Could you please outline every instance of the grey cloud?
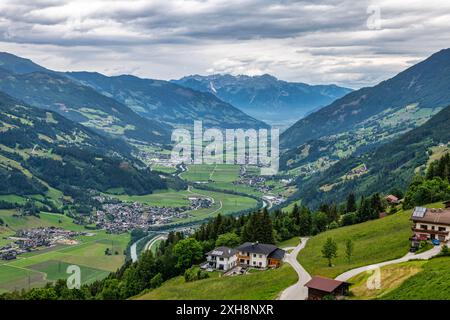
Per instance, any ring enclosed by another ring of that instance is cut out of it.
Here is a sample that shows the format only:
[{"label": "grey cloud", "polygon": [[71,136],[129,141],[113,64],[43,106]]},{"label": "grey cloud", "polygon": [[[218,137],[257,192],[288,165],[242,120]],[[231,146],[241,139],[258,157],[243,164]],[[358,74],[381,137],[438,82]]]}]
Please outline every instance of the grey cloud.
[{"label": "grey cloud", "polygon": [[[0,5],[0,40],[8,47],[56,64],[71,61],[70,66],[112,73],[128,72],[150,77],[173,78],[190,73],[220,72],[243,73],[267,72],[288,80],[318,83],[335,82],[339,84],[355,87],[373,84],[390,76],[434,52],[450,44],[450,5],[436,0],[417,0],[406,3],[402,0],[325,0],[309,1],[281,0],[277,1],[257,0],[142,0],[132,1],[92,0],[87,1],[73,0],[1,0]],[[382,30],[369,30],[366,24],[368,17],[367,9],[370,4],[380,5]],[[65,59],[52,59],[51,54],[61,54]],[[111,60],[105,62],[105,55]]]}]

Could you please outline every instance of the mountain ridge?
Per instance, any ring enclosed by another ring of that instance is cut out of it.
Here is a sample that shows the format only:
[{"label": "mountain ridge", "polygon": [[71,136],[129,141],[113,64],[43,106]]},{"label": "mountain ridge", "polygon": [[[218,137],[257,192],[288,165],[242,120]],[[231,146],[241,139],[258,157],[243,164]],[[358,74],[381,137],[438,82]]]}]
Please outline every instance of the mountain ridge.
[{"label": "mountain ridge", "polygon": [[[46,69],[42,70],[39,66],[25,59],[16,57],[16,63],[11,66],[4,63],[0,67],[0,90],[28,104],[45,109],[56,111],[69,119],[93,128],[105,134],[120,136],[124,136],[129,139],[134,139],[154,143],[166,143],[170,141],[170,127],[162,126],[159,122],[142,118],[126,106],[97,92],[89,87],[83,86],[71,80],[60,73]],[[28,67],[27,72],[15,73],[10,70],[16,70],[16,66],[26,63]],[[11,60],[11,54],[7,58]]]},{"label": "mountain ridge", "polygon": [[202,120],[206,127],[231,128],[268,128],[266,124],[249,116],[232,105],[222,101],[212,94],[193,90],[167,81],[141,78],[131,75],[107,76],[100,73],[80,72],[67,72],[66,75],[82,84],[89,86],[103,94],[113,98],[127,105],[143,117],[155,119],[174,126],[192,126],[195,120]]},{"label": "mountain ridge", "polygon": [[68,119],[55,112],[34,107],[26,104],[0,91],[0,174],[2,181],[11,182],[1,185],[0,194],[26,194],[33,193],[44,194],[51,187],[61,191],[75,198],[88,199],[89,190],[94,189],[105,192],[108,188],[123,187],[132,193],[147,193],[157,188],[161,189],[166,187],[166,183],[156,174],[145,168],[144,164],[132,156],[130,146],[121,139],[114,139],[101,135],[90,129]]},{"label": "mountain ridge", "polygon": [[[386,194],[393,188],[405,189],[411,181],[415,173],[423,168],[429,159],[430,148],[446,144],[450,149],[450,104],[424,124],[373,150],[358,156],[353,156],[338,162],[323,172],[308,179],[298,179],[297,184],[300,188],[292,198],[301,198],[306,205],[316,207],[322,203],[338,203],[344,201],[349,193],[353,193],[357,196],[367,195],[379,192]],[[367,169],[356,174],[355,169],[362,165]]]},{"label": "mountain ridge", "polygon": [[450,74],[450,49],[443,49],[428,58],[401,72],[392,78],[381,82],[375,86],[363,88],[352,92],[316,112],[297,122],[282,134],[280,143],[283,148],[290,148],[299,146],[309,140],[339,133],[344,131],[358,123],[389,108],[396,108],[418,103],[420,108],[444,107],[450,103],[450,84],[448,80],[448,74]]},{"label": "mountain ridge", "polygon": [[296,118],[300,118],[304,116],[309,112],[315,109],[326,105],[338,98],[351,91],[351,89],[340,87],[336,85],[311,85],[300,82],[291,82],[280,80],[269,74],[265,74],[258,76],[220,74],[216,74],[204,76],[198,75],[186,76],[177,80],[170,80],[175,83],[197,90],[211,93],[223,100],[258,118],[265,120],[265,118],[280,120],[288,120],[292,121]]}]

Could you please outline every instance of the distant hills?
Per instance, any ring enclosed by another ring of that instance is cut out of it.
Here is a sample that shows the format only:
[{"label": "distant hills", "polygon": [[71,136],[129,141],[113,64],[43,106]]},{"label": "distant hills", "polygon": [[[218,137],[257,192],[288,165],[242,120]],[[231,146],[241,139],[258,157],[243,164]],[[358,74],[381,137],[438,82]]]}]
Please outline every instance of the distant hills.
[{"label": "distant hills", "polygon": [[[408,106],[418,106],[417,110],[442,108],[450,104],[450,48],[434,54],[426,60],[411,67],[396,76],[373,87],[365,88],[352,92],[314,113],[300,120],[282,134],[280,143],[282,147],[287,148],[298,147],[310,140],[342,133],[353,129],[357,126],[363,127],[367,126],[365,122],[387,110],[390,115]],[[391,127],[401,123],[401,119],[396,123],[392,123]]]},{"label": "distant hills", "polygon": [[335,85],[310,85],[303,83],[296,83],[279,80],[271,75],[251,76],[247,76],[243,75],[235,76],[227,74],[218,74],[206,76],[194,75],[185,77],[178,80],[172,80],[172,82],[198,91],[208,92],[229,103],[239,108],[250,115],[267,122],[283,122],[292,123],[313,111],[328,104],[352,91],[351,89],[339,87]]},{"label": "distant hills", "polygon": [[253,118],[231,105],[206,92],[196,91],[167,81],[144,79],[129,75],[116,76],[110,77],[98,73],[82,72],[71,72],[65,74],[70,78],[75,80],[82,84],[93,88],[97,91],[126,105],[140,115],[148,119],[157,120],[177,127],[182,126],[192,127],[195,120],[202,120],[205,127],[229,128],[268,128],[267,124]]}]

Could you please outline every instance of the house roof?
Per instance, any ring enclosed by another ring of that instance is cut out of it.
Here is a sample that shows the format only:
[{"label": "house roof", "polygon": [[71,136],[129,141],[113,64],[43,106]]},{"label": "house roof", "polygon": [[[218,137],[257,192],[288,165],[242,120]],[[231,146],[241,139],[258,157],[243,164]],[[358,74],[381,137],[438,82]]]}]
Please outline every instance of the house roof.
[{"label": "house roof", "polygon": [[382,212],[380,213],[379,214],[379,218],[383,218],[387,216],[388,214],[386,212]]},{"label": "house roof", "polygon": [[243,252],[255,253],[260,254],[268,255],[275,251],[277,249],[278,249],[275,245],[258,243],[247,242],[243,244],[236,248],[236,250]]},{"label": "house roof", "polygon": [[216,256],[226,258],[228,258],[235,255],[237,252],[237,250],[231,248],[225,247],[219,247],[205,254],[208,256]]},{"label": "house roof", "polygon": [[321,277],[317,276],[314,276],[310,281],[305,284],[305,286],[309,288],[331,293],[342,284],[346,284],[348,283],[328,278]]},{"label": "house roof", "polygon": [[442,209],[424,209],[424,213],[420,214],[420,215],[416,213],[419,208],[415,209],[411,218],[414,222],[422,222],[426,223],[446,225],[450,225],[450,208]]},{"label": "house roof", "polygon": [[397,197],[393,195],[389,195],[385,197],[385,199],[392,202],[396,202],[399,201],[398,197]]},{"label": "house roof", "polygon": [[277,248],[277,249],[273,251],[273,252],[269,254],[268,258],[273,259],[282,260],[284,258],[285,254],[285,250],[284,250]]}]

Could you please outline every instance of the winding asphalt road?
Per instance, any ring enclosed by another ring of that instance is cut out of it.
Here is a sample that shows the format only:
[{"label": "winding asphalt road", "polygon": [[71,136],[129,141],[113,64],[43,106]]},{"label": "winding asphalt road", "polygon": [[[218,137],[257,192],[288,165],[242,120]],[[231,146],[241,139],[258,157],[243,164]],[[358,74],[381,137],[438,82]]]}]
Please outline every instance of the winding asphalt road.
[{"label": "winding asphalt road", "polygon": [[167,234],[161,234],[152,239],[148,242],[147,243],[144,247],[144,251],[146,251],[150,250],[154,243],[160,240],[167,240]]},{"label": "winding asphalt road", "polygon": [[[285,262],[289,263],[293,267],[297,273],[299,278],[297,283],[289,287],[282,292],[278,300],[306,300],[308,295],[308,291],[305,285],[311,278],[307,271],[301,266],[297,259],[298,253],[305,247],[307,242],[310,238],[301,238],[301,242],[290,254],[286,254],[285,258]],[[284,248],[288,250],[293,248]]]},{"label": "winding asphalt road", "polygon": [[[278,300],[306,300],[308,295],[308,291],[305,285],[311,278],[307,271],[300,264],[297,259],[298,254],[306,245],[308,238],[301,238],[301,242],[296,248],[283,248],[286,250],[294,249],[291,253],[286,255],[284,260],[294,268],[298,275],[299,279],[297,283],[289,287],[282,292]],[[435,246],[435,247],[425,252],[419,254],[409,253],[401,258],[393,260],[378,263],[357,268],[348,271],[336,277],[335,279],[341,281],[347,281],[351,278],[363,272],[393,264],[396,264],[413,260],[427,260],[438,255],[441,251],[441,246]],[[446,245],[450,247],[450,243]]]},{"label": "winding asphalt road", "polygon": [[405,262],[412,260],[427,260],[437,255],[441,252],[441,246],[436,246],[429,250],[422,253],[417,254],[411,253],[406,254],[404,257],[398,259],[392,260],[370,265],[357,268],[350,270],[342,274],[335,278],[336,280],[343,281],[347,281],[353,277],[363,272],[364,272],[389,265],[394,264]]}]

